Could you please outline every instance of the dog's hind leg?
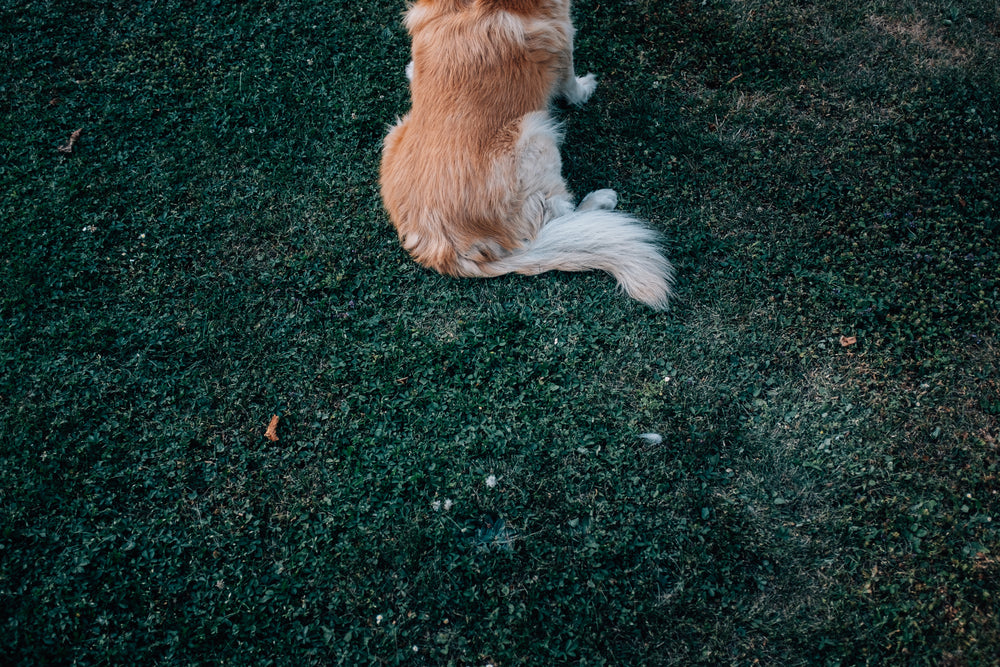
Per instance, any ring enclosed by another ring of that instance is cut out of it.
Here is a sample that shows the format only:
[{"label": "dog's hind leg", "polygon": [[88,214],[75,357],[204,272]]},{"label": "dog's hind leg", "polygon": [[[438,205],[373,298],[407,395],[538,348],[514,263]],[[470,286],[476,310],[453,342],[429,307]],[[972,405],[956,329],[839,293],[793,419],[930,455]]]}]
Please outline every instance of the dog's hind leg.
[{"label": "dog's hind leg", "polygon": [[617,205],[618,198],[616,192],[611,189],[600,189],[592,192],[585,196],[576,209],[578,212],[582,212],[592,210],[613,210]]},{"label": "dog's hind leg", "polygon": [[572,213],[576,208],[572,194],[568,191],[561,174],[562,165],[559,150],[561,134],[557,124],[544,112],[531,112],[520,120],[520,135],[516,144],[518,191],[519,197],[523,203],[518,218],[524,229],[523,237],[533,238],[540,227],[550,220]]}]

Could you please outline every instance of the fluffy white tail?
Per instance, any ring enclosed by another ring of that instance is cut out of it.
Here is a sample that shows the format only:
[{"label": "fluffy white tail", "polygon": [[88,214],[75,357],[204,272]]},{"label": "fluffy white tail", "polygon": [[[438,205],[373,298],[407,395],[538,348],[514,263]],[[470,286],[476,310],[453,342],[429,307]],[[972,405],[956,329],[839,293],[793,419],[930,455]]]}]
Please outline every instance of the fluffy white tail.
[{"label": "fluffy white tail", "polygon": [[602,270],[612,275],[629,296],[657,310],[665,310],[671,297],[674,272],[672,265],[659,251],[659,235],[636,219],[621,212],[606,210],[590,210],[572,213],[553,219],[543,226],[534,240],[512,254],[481,267],[491,274],[517,273],[533,275],[553,270],[572,271]]}]

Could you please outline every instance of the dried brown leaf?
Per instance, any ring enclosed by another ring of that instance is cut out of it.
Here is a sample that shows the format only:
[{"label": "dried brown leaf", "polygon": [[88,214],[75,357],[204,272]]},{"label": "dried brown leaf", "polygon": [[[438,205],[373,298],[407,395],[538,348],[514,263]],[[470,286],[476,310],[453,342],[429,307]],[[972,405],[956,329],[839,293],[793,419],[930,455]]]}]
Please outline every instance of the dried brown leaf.
[{"label": "dried brown leaf", "polygon": [[273,415],[266,431],[265,436],[269,441],[275,442],[279,440],[277,433],[277,429],[279,421],[279,415]]},{"label": "dried brown leaf", "polygon": [[82,133],[82,128],[76,130],[72,133],[68,142],[58,147],[58,151],[65,154],[70,154],[73,152],[74,148]]}]

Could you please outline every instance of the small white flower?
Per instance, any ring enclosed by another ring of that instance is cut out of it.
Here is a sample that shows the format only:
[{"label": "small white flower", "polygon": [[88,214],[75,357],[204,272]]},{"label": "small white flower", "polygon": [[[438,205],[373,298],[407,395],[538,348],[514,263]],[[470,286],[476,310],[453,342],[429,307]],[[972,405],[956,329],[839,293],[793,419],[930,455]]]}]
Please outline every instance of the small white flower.
[{"label": "small white flower", "polygon": [[495,488],[497,485],[497,479],[495,475],[491,474],[486,478],[485,483],[488,488]]},{"label": "small white flower", "polygon": [[440,500],[436,500],[432,502],[432,508],[434,511],[438,511],[442,508],[441,507],[442,504]]},{"label": "small white flower", "polygon": [[415,653],[419,651],[419,649],[417,645],[413,645],[412,647],[412,651]]},{"label": "small white flower", "polygon": [[381,624],[383,617],[380,613],[376,617],[376,625]]},{"label": "small white flower", "polygon": [[450,510],[453,506],[454,504],[452,500],[450,499],[446,499],[444,503],[444,508],[446,511]]}]

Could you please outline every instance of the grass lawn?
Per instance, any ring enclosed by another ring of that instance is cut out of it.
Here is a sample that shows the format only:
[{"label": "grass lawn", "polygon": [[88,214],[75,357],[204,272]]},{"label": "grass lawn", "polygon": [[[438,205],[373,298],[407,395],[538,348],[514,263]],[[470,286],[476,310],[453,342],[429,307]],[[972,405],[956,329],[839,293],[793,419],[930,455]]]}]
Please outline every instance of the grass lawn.
[{"label": "grass lawn", "polygon": [[[622,208],[648,220],[668,238],[680,299],[663,315],[624,298],[603,273],[458,281],[429,272],[407,259],[381,206],[376,182],[381,137],[407,106],[402,1],[0,0],[0,660],[3,664],[818,665],[997,665],[1000,631],[1000,10],[994,0],[677,0],[578,0],[577,68],[599,74],[599,90],[585,108],[559,111],[566,125],[565,174],[576,193],[615,187]],[[264,437],[271,415],[280,416],[276,442]]]}]

